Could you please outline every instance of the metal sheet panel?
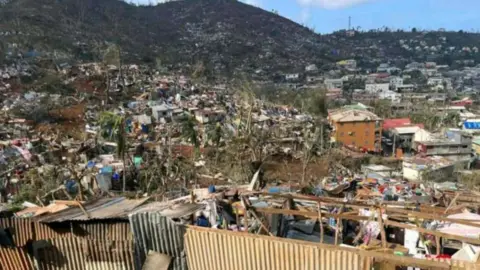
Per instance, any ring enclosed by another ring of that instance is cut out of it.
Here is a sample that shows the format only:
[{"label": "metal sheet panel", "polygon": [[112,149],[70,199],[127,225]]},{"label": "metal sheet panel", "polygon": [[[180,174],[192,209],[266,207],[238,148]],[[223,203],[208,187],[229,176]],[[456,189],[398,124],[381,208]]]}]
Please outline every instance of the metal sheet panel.
[{"label": "metal sheet panel", "polygon": [[85,262],[86,258],[83,246],[82,239],[73,237],[71,238],[62,238],[38,241],[34,243],[33,247],[36,264],[39,270],[49,270],[66,269],[76,270],[85,269]]},{"label": "metal sheet panel", "polygon": [[77,233],[75,235],[80,237],[84,237],[88,239],[97,239],[120,240],[128,240],[133,241],[133,236],[130,228],[130,224],[127,222],[116,222],[114,223],[97,223],[79,224],[81,231],[81,235]]},{"label": "metal sheet panel", "polygon": [[134,200],[128,200],[123,197],[117,198],[104,198],[86,203],[83,207],[90,217],[87,217],[82,209],[78,207],[71,207],[62,211],[43,216],[35,217],[35,220],[43,223],[71,221],[82,221],[99,219],[113,219],[126,218],[129,213],[147,201],[149,198]]},{"label": "metal sheet panel", "polygon": [[200,230],[189,227],[185,236],[185,240],[189,269],[194,270],[202,270],[207,269],[212,270],[219,269],[239,270],[248,269],[274,269],[291,270],[296,269],[300,270],[315,269],[344,270],[356,270],[367,269],[370,260],[355,252],[350,251],[346,248],[327,248],[327,246],[313,243],[303,242],[278,238],[264,237],[242,233],[235,233],[216,230]]},{"label": "metal sheet panel", "polygon": [[0,248],[0,270],[33,270],[34,268],[33,261],[25,250],[21,248]]},{"label": "metal sheet panel", "polygon": [[33,231],[32,224],[30,219],[12,218],[0,218],[0,228],[7,230],[11,233],[14,241],[15,246],[22,247],[26,245],[28,241],[33,241]]},{"label": "metal sheet panel", "polygon": [[35,240],[41,240],[54,239],[64,237],[72,237],[73,235],[70,229],[69,229],[65,227],[61,229],[57,228],[56,230],[52,229],[49,225],[37,222],[33,222],[34,233],[35,235]]},{"label": "metal sheet panel", "polygon": [[86,259],[86,265],[87,269],[103,269],[126,270],[130,270],[134,269],[133,244],[131,241],[102,241],[86,239],[85,238],[84,243]]},{"label": "metal sheet panel", "polygon": [[146,212],[142,213],[130,214],[129,219],[134,237],[135,249],[135,265],[137,270],[141,268],[145,261],[149,250],[168,255],[172,257],[172,265],[170,269],[177,270],[182,270],[187,269],[187,264],[184,249],[184,236],[186,228],[184,225],[175,222],[168,218],[163,216],[159,213],[152,213]]},{"label": "metal sheet panel", "polygon": [[35,260],[39,270],[55,270],[59,269],[72,270],[97,269],[130,270],[134,268],[133,249],[133,243],[129,241],[93,240],[83,238],[74,237],[70,238],[61,238],[34,242],[34,252]]}]

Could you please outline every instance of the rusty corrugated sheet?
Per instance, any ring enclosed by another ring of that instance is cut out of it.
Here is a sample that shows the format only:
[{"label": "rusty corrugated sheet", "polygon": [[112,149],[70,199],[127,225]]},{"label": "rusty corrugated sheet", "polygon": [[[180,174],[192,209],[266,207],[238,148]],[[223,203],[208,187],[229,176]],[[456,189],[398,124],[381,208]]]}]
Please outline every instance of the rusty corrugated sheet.
[{"label": "rusty corrugated sheet", "polygon": [[184,242],[185,226],[175,222],[157,212],[145,212],[143,213],[137,213],[129,215],[129,219],[134,238],[135,248],[135,265],[137,270],[141,269],[146,259],[149,250],[168,255],[172,257],[172,265],[170,269],[175,270],[187,270],[187,263],[184,248]]},{"label": "rusty corrugated sheet", "polygon": [[70,238],[61,238],[34,242],[34,253],[36,262],[39,270],[52,270],[61,269],[70,270],[101,269],[130,270],[134,268],[133,250],[133,245],[132,241],[94,240],[76,237]]},{"label": "rusty corrugated sheet", "polygon": [[0,248],[0,270],[34,270],[33,262],[28,253],[22,248]]},{"label": "rusty corrugated sheet", "polygon": [[370,260],[354,251],[350,251],[346,248],[331,248],[324,245],[293,240],[261,236],[242,233],[234,233],[229,231],[197,229],[193,227],[189,227],[185,236],[185,244],[189,269],[193,270],[216,269],[220,270],[227,269],[231,270],[256,269],[300,270],[318,269],[341,270],[359,270],[368,269]]},{"label": "rusty corrugated sheet", "polygon": [[85,258],[86,260],[84,245],[81,238],[68,237],[62,238],[38,241],[33,244],[34,253],[34,257],[39,270],[67,269],[76,270],[85,269]]},{"label": "rusty corrugated sheet", "polygon": [[85,239],[86,267],[88,269],[112,269],[119,270],[121,269],[130,270],[134,269],[133,246],[133,242],[129,241],[102,241]]},{"label": "rusty corrugated sheet", "polygon": [[78,233],[74,234],[80,237],[84,237],[88,239],[97,239],[120,240],[133,240],[133,236],[131,230],[129,222],[116,222],[114,223],[95,223],[81,224],[77,225],[81,228],[81,235]]},{"label": "rusty corrugated sheet", "polygon": [[145,203],[149,198],[134,200],[129,200],[123,197],[116,198],[103,198],[89,202],[83,205],[83,207],[88,214],[88,216],[86,216],[84,211],[78,207],[73,207],[54,213],[44,215],[33,218],[37,221],[45,223],[71,221],[77,221],[112,219],[127,218],[128,213]]},{"label": "rusty corrugated sheet", "polygon": [[58,228],[55,230],[50,226],[49,225],[37,222],[33,222],[33,226],[35,235],[35,240],[42,240],[59,238],[64,237],[72,237],[74,236],[71,231],[70,229],[64,228],[63,227],[60,231]]},{"label": "rusty corrugated sheet", "polygon": [[29,219],[11,218],[0,218],[0,228],[7,230],[12,234],[15,246],[22,247],[26,245],[28,241],[33,241],[33,230],[31,221]]}]

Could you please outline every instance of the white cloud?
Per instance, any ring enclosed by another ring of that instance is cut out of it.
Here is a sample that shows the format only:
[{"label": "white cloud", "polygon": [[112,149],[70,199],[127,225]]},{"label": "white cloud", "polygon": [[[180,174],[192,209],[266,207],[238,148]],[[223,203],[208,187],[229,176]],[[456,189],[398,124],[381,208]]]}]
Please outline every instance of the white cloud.
[{"label": "white cloud", "polygon": [[307,25],[309,20],[310,20],[311,15],[310,10],[309,8],[303,8],[300,13],[299,20],[301,24]]},{"label": "white cloud", "polygon": [[369,2],[374,0],[297,0],[298,3],[304,6],[318,6],[327,9],[339,9],[348,7],[359,4]]},{"label": "white cloud", "polygon": [[253,6],[260,7],[261,5],[261,4],[260,0],[240,0],[245,3]]}]

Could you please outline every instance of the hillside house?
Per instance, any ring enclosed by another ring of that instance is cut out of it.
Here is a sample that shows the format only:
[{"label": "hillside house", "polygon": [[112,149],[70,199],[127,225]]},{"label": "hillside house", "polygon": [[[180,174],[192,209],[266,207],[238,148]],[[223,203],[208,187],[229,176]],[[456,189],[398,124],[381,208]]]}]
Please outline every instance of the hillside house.
[{"label": "hillside house", "polygon": [[385,83],[381,84],[366,84],[365,87],[365,91],[368,93],[373,93],[388,92],[389,90],[390,84],[388,83]]},{"label": "hillside house", "polygon": [[346,109],[342,109],[331,112],[328,117],[330,124],[332,127],[332,133],[331,137],[332,141],[342,143],[342,144],[352,146],[360,150],[372,152],[381,152],[382,120],[378,116],[371,112],[364,110]]},{"label": "hillside house", "polygon": [[163,119],[167,121],[171,121],[173,117],[176,117],[182,114],[183,114],[183,109],[173,105],[170,105],[165,103],[158,105],[152,106],[152,115],[156,121],[160,121]]},{"label": "hillside house", "polygon": [[415,85],[411,84],[404,84],[396,86],[396,91],[400,93],[411,92],[413,92],[415,89]]},{"label": "hillside house", "polygon": [[403,160],[402,164],[403,178],[409,181],[416,182],[431,181],[438,182],[442,182],[447,181],[453,178],[454,173],[455,169],[454,163],[447,159],[437,156],[430,157],[417,157],[407,158]]},{"label": "hillside house", "polygon": [[421,129],[416,132],[413,137],[412,147],[420,156],[441,156],[456,161],[466,161],[470,160],[472,153],[472,135],[464,131],[457,129],[451,129],[442,134],[432,134]]},{"label": "hillside house", "polygon": [[226,112],[222,110],[196,110],[194,114],[195,115],[195,119],[200,123],[204,124],[209,123],[213,123],[221,121],[225,118],[226,114]]},{"label": "hillside house", "polygon": [[342,88],[343,88],[343,80],[341,79],[325,79],[324,83],[327,89]]},{"label": "hillside house", "polygon": [[391,78],[390,76],[390,85],[393,90],[397,90],[397,87],[401,85],[403,85],[404,81],[405,80],[401,77],[396,76],[392,76]]}]

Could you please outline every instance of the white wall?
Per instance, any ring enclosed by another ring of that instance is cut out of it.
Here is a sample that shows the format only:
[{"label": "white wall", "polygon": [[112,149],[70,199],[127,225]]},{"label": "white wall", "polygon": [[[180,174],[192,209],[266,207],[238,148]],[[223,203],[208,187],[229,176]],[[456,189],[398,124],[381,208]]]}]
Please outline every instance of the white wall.
[{"label": "white wall", "polygon": [[420,172],[417,170],[410,168],[404,166],[403,169],[403,178],[404,178],[410,181],[420,181]]},{"label": "white wall", "polygon": [[376,93],[389,91],[389,88],[390,84],[388,83],[384,83],[386,84],[366,84],[365,89],[366,92],[369,93]]}]

